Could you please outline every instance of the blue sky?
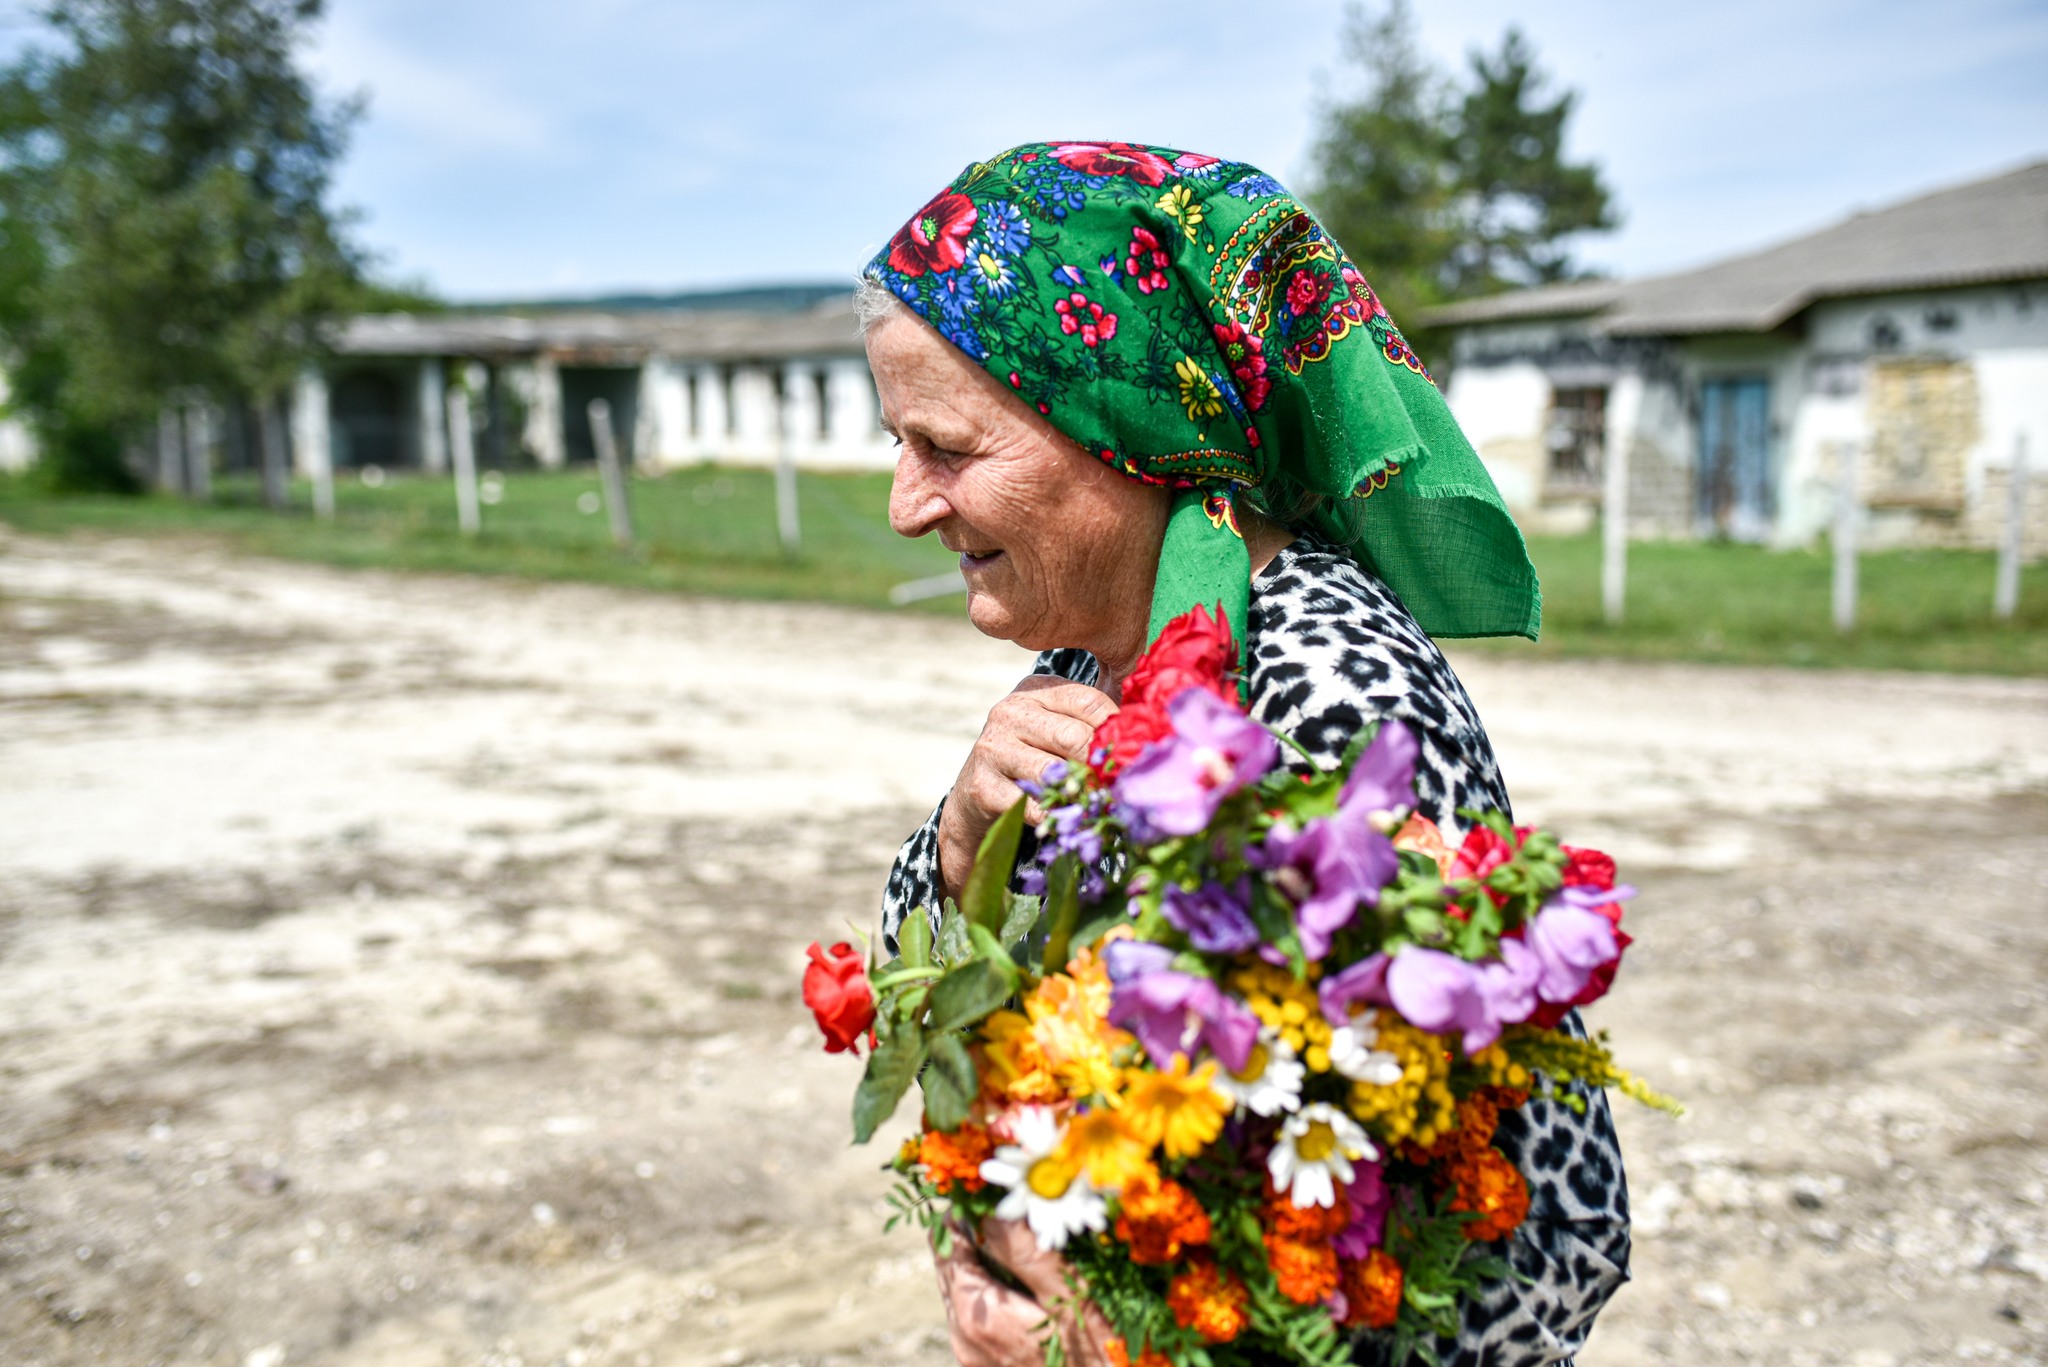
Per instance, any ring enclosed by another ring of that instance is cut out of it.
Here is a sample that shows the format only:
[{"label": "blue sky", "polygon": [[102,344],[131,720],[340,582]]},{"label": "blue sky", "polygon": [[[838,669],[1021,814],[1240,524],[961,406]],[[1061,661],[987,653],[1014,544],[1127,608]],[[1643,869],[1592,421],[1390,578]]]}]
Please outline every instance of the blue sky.
[{"label": "blue sky", "polygon": [[[1342,0],[1040,0],[1028,6],[904,0],[576,0],[332,0],[309,59],[327,89],[370,97],[338,186],[390,275],[417,278],[455,299],[845,277],[927,196],[972,158],[1035,137],[1113,137],[1157,142],[1254,161],[1285,180],[1303,181],[1317,100],[1343,88]],[[1677,268],[1823,224],[1849,211],[2048,156],[2048,0],[1847,3],[1843,0],[1726,0],[1677,7],[1570,0],[1427,0],[1418,6],[1424,47],[1450,63],[1519,22],[1556,78],[1582,92],[1571,148],[1602,163],[1627,216],[1621,233],[1583,244],[1584,259],[1627,275]]]}]

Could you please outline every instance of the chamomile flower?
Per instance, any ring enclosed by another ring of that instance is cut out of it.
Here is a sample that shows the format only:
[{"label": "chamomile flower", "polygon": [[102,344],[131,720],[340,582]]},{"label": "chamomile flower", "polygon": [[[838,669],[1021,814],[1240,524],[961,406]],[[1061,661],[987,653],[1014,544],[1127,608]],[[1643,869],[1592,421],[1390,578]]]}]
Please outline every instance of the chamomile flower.
[{"label": "chamomile flower", "polygon": [[1376,1086],[1391,1086],[1400,1081],[1404,1073],[1403,1060],[1393,1053],[1376,1049],[1377,1027],[1369,1019],[1360,1018],[1333,1030],[1328,1049],[1332,1069],[1348,1079]]},{"label": "chamomile flower", "polygon": [[1284,1123],[1267,1163],[1274,1187],[1287,1195],[1296,1206],[1330,1208],[1335,1202],[1335,1182],[1351,1183],[1355,1176],[1353,1160],[1377,1159],[1378,1152],[1364,1130],[1353,1120],[1329,1103],[1308,1103]]},{"label": "chamomile flower", "polygon": [[1268,1117],[1297,1109],[1301,1103],[1302,1085],[1306,1070],[1293,1051],[1272,1027],[1261,1030],[1241,1072],[1235,1073],[1219,1068],[1212,1085],[1242,1110]]},{"label": "chamomile flower", "polygon": [[1026,1220],[1042,1250],[1050,1252],[1063,1248],[1071,1236],[1082,1231],[1101,1231],[1106,1225],[1106,1201],[1081,1172],[1079,1162],[1062,1151],[1063,1126],[1049,1109],[1033,1106],[1018,1109],[1011,1126],[1014,1143],[1001,1146],[979,1169],[983,1180],[1007,1191],[994,1213],[999,1219]]}]

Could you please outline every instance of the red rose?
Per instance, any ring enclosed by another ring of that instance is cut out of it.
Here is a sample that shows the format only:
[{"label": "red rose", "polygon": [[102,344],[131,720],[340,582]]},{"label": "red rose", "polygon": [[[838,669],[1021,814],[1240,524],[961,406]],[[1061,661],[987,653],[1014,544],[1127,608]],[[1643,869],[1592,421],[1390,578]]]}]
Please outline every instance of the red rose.
[{"label": "red rose", "polygon": [[1127,176],[1145,186],[1162,185],[1172,168],[1160,157],[1127,143],[1110,142],[1105,144],[1085,143],[1060,144],[1055,150],[1056,157],[1064,166],[1094,176]]},{"label": "red rose", "polygon": [[836,943],[828,952],[815,942],[806,950],[811,960],[802,979],[802,1000],[812,1011],[826,1039],[825,1050],[829,1053],[852,1051],[858,1054],[857,1043],[870,1029],[876,1016],[873,996],[860,954],[847,942]]},{"label": "red rose", "polygon": [[1123,703],[1119,711],[1098,727],[1091,744],[1091,765],[1099,779],[1108,780],[1120,765],[1133,759],[1148,745],[1171,734],[1171,725],[1164,706],[1133,700]]},{"label": "red rose", "polygon": [[1602,852],[1588,848],[1561,846],[1567,862],[1563,877],[1564,886],[1588,886],[1609,891],[1615,886],[1616,866],[1611,857]]},{"label": "red rose", "polygon": [[1267,364],[1263,354],[1263,340],[1256,335],[1248,332],[1236,321],[1212,326],[1214,335],[1249,410],[1255,412],[1262,408],[1271,391],[1271,381],[1266,378]]},{"label": "red rose", "polygon": [[1483,881],[1493,870],[1510,861],[1517,847],[1496,833],[1490,826],[1474,825],[1453,857],[1447,877],[1452,880],[1472,879]]},{"label": "red rose", "polygon": [[1299,270],[1290,278],[1285,296],[1290,310],[1296,316],[1307,314],[1319,308],[1330,292],[1331,280],[1327,276],[1308,270]]},{"label": "red rose", "polygon": [[958,268],[965,259],[967,239],[978,219],[978,211],[968,196],[948,191],[936,197],[898,231],[891,241],[889,265],[904,275],[915,277],[927,272],[942,273]]}]

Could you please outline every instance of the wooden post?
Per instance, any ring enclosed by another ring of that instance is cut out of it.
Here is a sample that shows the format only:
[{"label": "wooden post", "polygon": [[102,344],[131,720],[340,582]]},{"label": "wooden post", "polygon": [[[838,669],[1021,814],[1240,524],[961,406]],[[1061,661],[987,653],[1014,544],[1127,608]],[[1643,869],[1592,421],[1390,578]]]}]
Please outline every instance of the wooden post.
[{"label": "wooden post", "polygon": [[1860,452],[1858,443],[1845,441],[1836,445],[1839,466],[1836,514],[1833,532],[1833,566],[1832,605],[1834,626],[1841,633],[1851,632],[1855,625],[1858,590],[1858,565],[1857,542],[1859,516],[1857,480]]},{"label": "wooden post", "polygon": [[447,393],[446,402],[452,460],[455,478],[459,530],[466,536],[476,536],[480,531],[480,506],[475,455],[474,433],[471,424],[468,390],[464,387],[456,387]]},{"label": "wooden post", "polygon": [[793,449],[789,427],[786,376],[778,370],[772,392],[775,408],[775,429],[776,451],[775,482],[778,534],[783,554],[794,556],[800,551],[800,533],[797,480]]},{"label": "wooden post", "polygon": [[600,469],[601,482],[613,541],[620,548],[632,548],[634,541],[625,473],[618,448],[608,400],[594,397],[587,405],[587,414]]},{"label": "wooden post", "polygon": [[2027,440],[2024,431],[2015,434],[2014,451],[2008,474],[2008,506],[1997,566],[1994,599],[1994,615],[2001,619],[2011,619],[2017,611],[2024,540],[2029,477]]},{"label": "wooden post", "polygon": [[288,460],[287,443],[280,397],[273,395],[261,400],[259,410],[259,427],[263,492],[267,506],[276,511],[283,511],[289,506]]}]

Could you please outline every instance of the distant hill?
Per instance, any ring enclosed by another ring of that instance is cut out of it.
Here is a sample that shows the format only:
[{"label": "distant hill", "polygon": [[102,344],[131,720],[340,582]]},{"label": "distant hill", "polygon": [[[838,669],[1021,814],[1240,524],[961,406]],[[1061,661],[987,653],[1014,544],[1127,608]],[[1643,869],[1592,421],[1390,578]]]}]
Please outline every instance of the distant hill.
[{"label": "distant hill", "polygon": [[668,293],[626,293],[592,296],[463,303],[451,306],[451,311],[470,313],[597,312],[714,311],[725,312],[806,313],[826,300],[851,294],[853,286],[846,282],[797,282]]}]

